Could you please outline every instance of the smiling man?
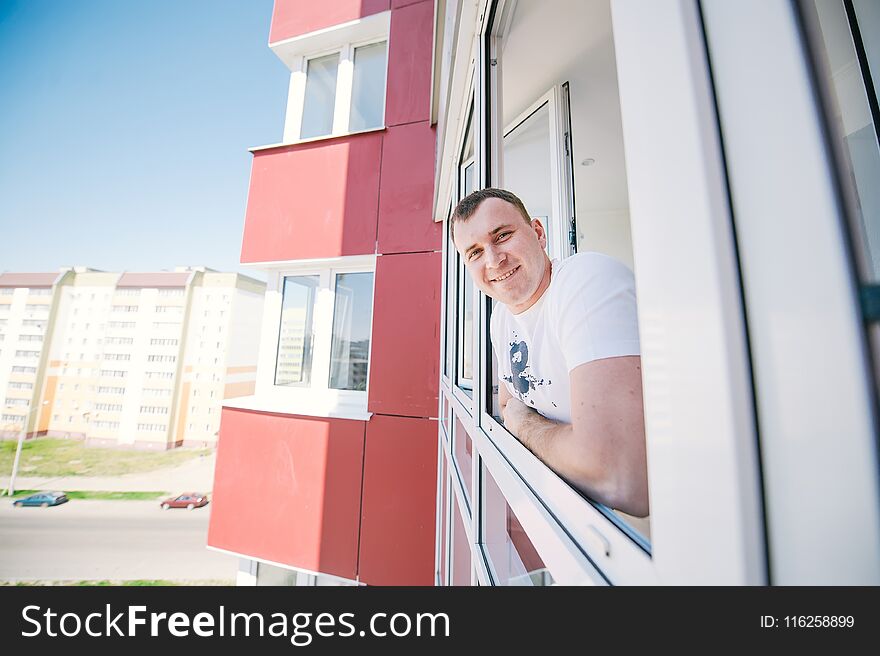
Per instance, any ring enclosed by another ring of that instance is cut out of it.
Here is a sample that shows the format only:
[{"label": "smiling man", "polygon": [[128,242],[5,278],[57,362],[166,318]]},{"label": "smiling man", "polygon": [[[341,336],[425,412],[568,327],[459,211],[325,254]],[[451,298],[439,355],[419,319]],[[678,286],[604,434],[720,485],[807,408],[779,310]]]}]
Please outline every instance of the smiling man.
[{"label": "smiling man", "polygon": [[476,285],[499,303],[492,312],[491,339],[499,366],[499,402],[505,427],[550,468],[597,502],[640,518],[648,514],[647,474],[636,302],[633,274],[619,261],[598,253],[583,253],[552,263],[546,253],[546,230],[539,220],[531,220],[521,200],[509,191],[490,188],[472,193],[460,202],[452,216],[453,241]]}]

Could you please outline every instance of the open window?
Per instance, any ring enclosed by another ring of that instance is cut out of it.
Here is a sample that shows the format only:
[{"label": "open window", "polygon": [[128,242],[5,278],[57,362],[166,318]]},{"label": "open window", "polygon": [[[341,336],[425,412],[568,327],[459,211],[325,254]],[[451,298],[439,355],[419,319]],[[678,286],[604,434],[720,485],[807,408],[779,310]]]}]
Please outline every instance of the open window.
[{"label": "open window", "polygon": [[[488,44],[491,72],[487,78],[489,101],[486,107],[489,145],[484,152],[491,178],[488,185],[510,190],[522,200],[531,218],[540,220],[547,234],[547,250],[551,260],[560,261],[578,252],[597,252],[614,258],[632,270],[633,261],[622,128],[610,10],[607,3],[583,3],[561,0],[552,12],[536,3],[510,2],[498,3]],[[483,295],[480,329],[485,377],[481,424],[487,427],[498,448],[512,456],[525,480],[541,471],[543,465],[526,461],[537,460],[504,430],[499,414],[498,397],[499,364],[492,348],[489,327],[495,302]],[[591,505],[642,549],[649,550],[650,520],[632,517],[591,501]],[[537,51],[533,46],[536,41],[550,45]],[[571,487],[571,494],[586,498]]]}]

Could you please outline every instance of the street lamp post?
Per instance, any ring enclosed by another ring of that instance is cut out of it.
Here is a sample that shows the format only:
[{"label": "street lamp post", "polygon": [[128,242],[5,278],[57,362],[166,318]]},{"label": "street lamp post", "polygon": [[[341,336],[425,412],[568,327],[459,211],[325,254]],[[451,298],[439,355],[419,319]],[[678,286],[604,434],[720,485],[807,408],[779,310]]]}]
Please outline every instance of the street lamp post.
[{"label": "street lamp post", "polygon": [[26,436],[28,421],[31,414],[49,403],[48,399],[43,402],[26,414],[23,420],[23,425],[18,437],[17,447],[14,459],[12,472],[7,492],[7,496],[12,496],[15,490],[14,485],[18,470],[23,443]]}]

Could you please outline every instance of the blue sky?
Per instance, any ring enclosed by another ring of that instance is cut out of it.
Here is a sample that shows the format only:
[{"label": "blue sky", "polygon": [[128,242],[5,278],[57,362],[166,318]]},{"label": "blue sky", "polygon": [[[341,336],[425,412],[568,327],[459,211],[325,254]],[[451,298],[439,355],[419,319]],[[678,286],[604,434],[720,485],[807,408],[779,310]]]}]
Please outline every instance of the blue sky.
[{"label": "blue sky", "polygon": [[181,265],[202,265],[221,270],[246,271],[238,265],[251,161],[250,147],[281,142],[288,78],[286,68],[267,47],[273,0],[0,0],[0,271],[53,271],[64,265],[82,265],[107,270],[159,270]]}]

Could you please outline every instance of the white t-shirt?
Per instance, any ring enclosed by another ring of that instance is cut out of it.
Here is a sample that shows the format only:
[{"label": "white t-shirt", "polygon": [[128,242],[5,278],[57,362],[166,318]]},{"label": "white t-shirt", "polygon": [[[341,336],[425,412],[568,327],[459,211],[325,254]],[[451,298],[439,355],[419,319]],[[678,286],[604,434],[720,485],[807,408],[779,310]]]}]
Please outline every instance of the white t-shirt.
[{"label": "white t-shirt", "polygon": [[550,285],[538,301],[526,311],[514,316],[504,304],[496,304],[491,317],[491,339],[498,363],[498,374],[512,395],[548,418],[567,423],[571,422],[569,373],[581,364],[606,358],[640,354],[634,279],[632,272],[618,260],[594,251],[575,255],[562,261],[553,261]]}]

